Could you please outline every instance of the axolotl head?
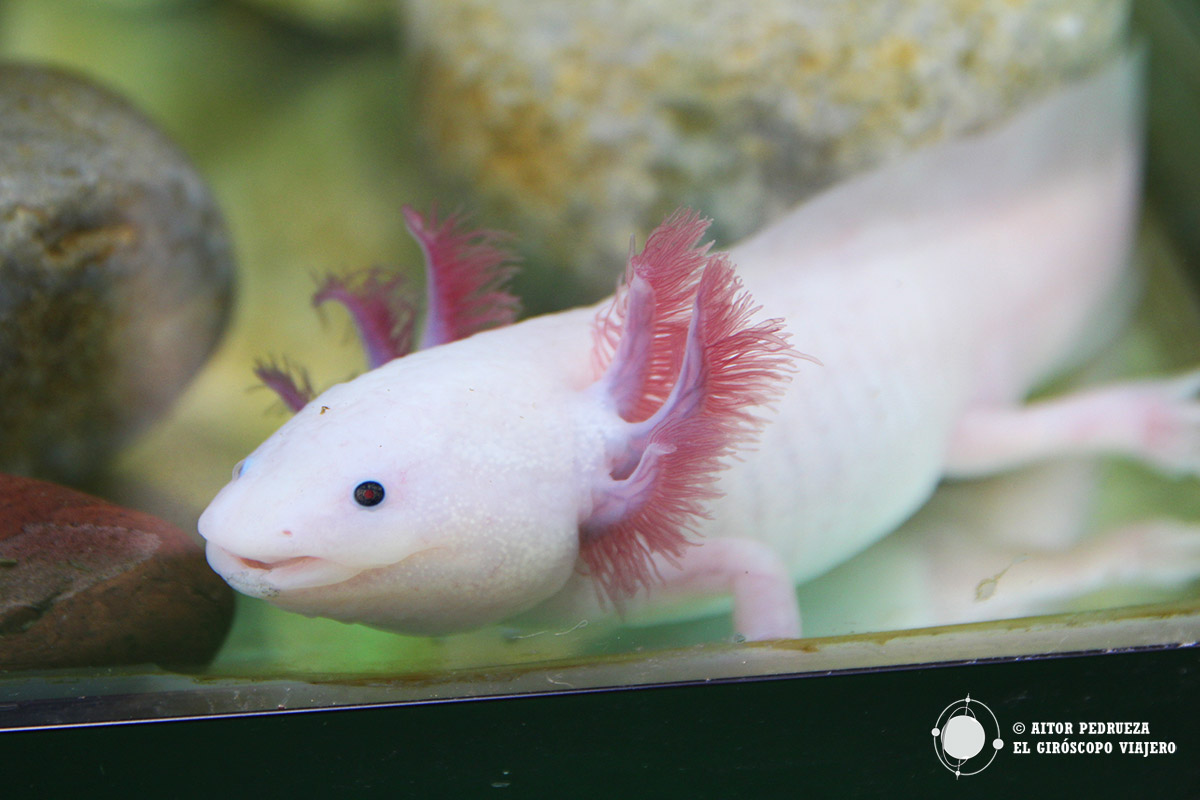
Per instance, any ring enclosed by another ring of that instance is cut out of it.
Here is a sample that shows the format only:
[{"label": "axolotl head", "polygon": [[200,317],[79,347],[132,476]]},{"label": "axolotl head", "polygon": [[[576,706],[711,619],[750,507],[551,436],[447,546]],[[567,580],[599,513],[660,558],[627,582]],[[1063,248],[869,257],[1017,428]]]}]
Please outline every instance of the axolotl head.
[{"label": "axolotl head", "polygon": [[237,590],[295,611],[419,634],[442,633],[484,625],[520,612],[555,593],[571,576],[578,552],[579,492],[575,490],[578,441],[541,375],[530,364],[487,357],[487,334],[396,360],[317,396],[236,467],[232,478],[198,520],[210,565]]},{"label": "axolotl head", "polygon": [[314,398],[270,369],[259,373],[298,413],[234,469],[234,477],[198,520],[211,566],[236,589],[295,611],[419,634],[454,632],[507,619],[554,597],[577,571],[615,605],[659,584],[661,563],[672,564],[696,541],[690,537],[726,456],[752,437],[763,421],[752,410],[779,394],[794,356],[779,319],[754,321],[755,308],[725,256],[696,243],[709,223],[694,212],[681,209],[650,235],[642,252],[631,256],[620,292],[601,311],[581,309],[472,333],[475,324],[498,315],[472,311],[472,297],[507,307],[484,277],[470,282],[471,292],[453,290],[461,272],[481,275],[500,258],[486,243],[408,212],[409,225],[425,249],[434,287],[425,349],[410,353],[404,325],[378,294],[390,284],[370,278],[355,289],[335,280],[317,294],[341,297],[354,312],[375,369]]}]

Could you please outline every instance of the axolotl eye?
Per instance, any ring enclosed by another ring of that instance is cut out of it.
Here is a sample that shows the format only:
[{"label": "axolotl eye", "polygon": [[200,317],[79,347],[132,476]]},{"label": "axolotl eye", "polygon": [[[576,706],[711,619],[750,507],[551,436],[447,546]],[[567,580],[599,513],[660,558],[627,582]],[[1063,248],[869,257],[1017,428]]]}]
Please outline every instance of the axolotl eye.
[{"label": "axolotl eye", "polygon": [[354,499],[360,505],[366,507],[376,506],[383,501],[385,493],[384,488],[381,484],[375,481],[364,481],[357,486],[354,491]]}]

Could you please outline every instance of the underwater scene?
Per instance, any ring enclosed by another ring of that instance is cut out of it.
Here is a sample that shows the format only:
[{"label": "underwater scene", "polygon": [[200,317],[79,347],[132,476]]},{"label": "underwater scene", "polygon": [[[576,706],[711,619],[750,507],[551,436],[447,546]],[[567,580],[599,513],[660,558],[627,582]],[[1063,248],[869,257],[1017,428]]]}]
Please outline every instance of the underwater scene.
[{"label": "underwater scene", "polygon": [[1179,63],[1197,64],[1200,15],[1182,2],[770,0],[747,7],[691,0],[575,4],[510,0],[7,0],[0,5],[0,697],[0,728],[483,695],[1184,644],[1200,638],[1200,246],[1196,224],[1200,88]]}]

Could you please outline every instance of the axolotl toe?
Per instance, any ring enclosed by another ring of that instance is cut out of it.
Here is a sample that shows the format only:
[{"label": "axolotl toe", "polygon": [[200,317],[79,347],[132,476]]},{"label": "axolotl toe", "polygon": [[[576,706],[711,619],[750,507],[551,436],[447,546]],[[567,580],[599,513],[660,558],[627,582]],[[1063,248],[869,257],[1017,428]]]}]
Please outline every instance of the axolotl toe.
[{"label": "axolotl toe", "polygon": [[1078,360],[1128,288],[1128,255],[1137,208],[1139,161],[1139,58],[1130,55],[1081,83],[1060,90],[991,131],[934,147],[829,190],[724,255],[699,244],[707,223],[690,210],[675,213],[631,256],[617,296],[596,306],[511,323],[516,304],[501,286],[508,269],[502,238],[406,210],[406,221],[424,250],[429,274],[428,309],[419,337],[412,308],[394,300],[380,275],[325,284],[318,298],[344,301],[360,325],[372,370],[316,396],[270,364],[259,373],[298,412],[244,461],[198,522],[213,567],[237,589],[296,611],[423,635],[457,631],[507,620],[638,612],[682,598],[731,595],[736,628],[748,638],[796,636],[801,630],[794,586],[829,571],[901,525],[948,475],[985,475],[1051,457],[1116,451],[1176,470],[1199,471],[1194,399],[1119,386],[1028,405],[1024,399],[1040,382]]}]

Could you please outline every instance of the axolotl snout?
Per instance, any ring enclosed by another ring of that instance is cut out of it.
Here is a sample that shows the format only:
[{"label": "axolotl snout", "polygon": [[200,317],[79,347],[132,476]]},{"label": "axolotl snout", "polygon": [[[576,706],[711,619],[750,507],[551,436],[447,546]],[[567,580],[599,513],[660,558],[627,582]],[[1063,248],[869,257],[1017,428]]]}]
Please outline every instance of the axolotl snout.
[{"label": "axolotl snout", "polygon": [[259,372],[298,413],[246,459],[199,520],[212,567],[237,589],[296,611],[415,633],[447,633],[511,619],[579,618],[713,595],[732,596],[735,627],[750,639],[800,634],[794,586],[840,564],[899,526],[928,498],[943,475],[982,476],[1054,456],[1117,452],[1178,472],[1200,469],[1195,378],[1106,387],[1028,405],[1024,399],[1041,381],[1078,361],[1128,290],[1127,260],[1138,196],[1138,58],[1128,56],[1090,79],[1060,91],[992,131],[929,149],[828,191],[724,255],[697,245],[706,223],[691,211],[676,212],[631,257],[618,295],[596,306],[505,325],[512,301],[498,286],[503,260],[494,238],[406,211],[409,227],[425,250],[430,280],[427,320],[416,353],[412,314],[380,300],[388,286],[375,274],[355,286],[333,281],[320,294],[347,303],[359,325],[374,369],[315,397],[271,366]]}]

